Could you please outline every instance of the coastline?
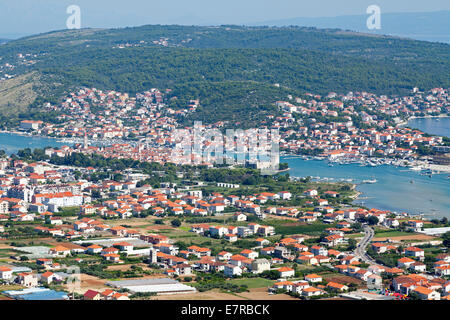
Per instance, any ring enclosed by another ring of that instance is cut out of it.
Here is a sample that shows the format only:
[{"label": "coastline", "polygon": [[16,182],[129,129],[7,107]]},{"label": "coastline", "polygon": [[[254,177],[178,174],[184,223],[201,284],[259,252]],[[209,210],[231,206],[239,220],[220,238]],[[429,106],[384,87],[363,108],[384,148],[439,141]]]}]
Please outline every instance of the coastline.
[{"label": "coastline", "polygon": [[0,130],[0,133],[12,134],[27,137],[34,138],[34,137],[38,138],[51,139],[60,140],[57,142],[63,142],[62,140],[63,138],[47,136],[48,135],[35,134],[37,135],[28,134],[27,132],[21,131],[14,131],[4,130]]},{"label": "coastline", "polygon": [[441,115],[434,116],[430,115],[420,116],[412,116],[408,118],[405,120],[403,120],[397,124],[395,125],[398,127],[404,126],[408,124],[409,121],[416,119],[425,119],[442,118],[450,118],[450,115],[446,114],[439,114]]}]

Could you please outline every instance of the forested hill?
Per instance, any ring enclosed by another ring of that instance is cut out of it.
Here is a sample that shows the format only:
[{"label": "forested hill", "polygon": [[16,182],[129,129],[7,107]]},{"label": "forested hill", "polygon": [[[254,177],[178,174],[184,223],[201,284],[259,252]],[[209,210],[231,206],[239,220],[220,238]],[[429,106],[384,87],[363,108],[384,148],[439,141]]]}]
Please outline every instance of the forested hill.
[{"label": "forested hill", "polygon": [[[305,91],[322,94],[330,92],[366,91],[383,94],[401,94],[416,86],[426,90],[435,87],[450,87],[450,45],[373,35],[368,35],[332,29],[321,30],[313,28],[289,27],[282,28],[225,26],[217,27],[173,26],[144,26],[135,28],[113,29],[89,29],[58,31],[12,41],[0,46],[0,64],[7,62],[13,64],[16,79],[21,76],[28,79],[6,87],[26,91],[12,95],[10,90],[2,90],[5,84],[0,82],[0,112],[16,108],[29,113],[30,107],[15,100],[1,99],[7,96],[32,96],[35,102],[30,106],[37,109],[43,101],[56,101],[67,91],[79,86],[91,86],[107,90],[112,89],[133,93],[153,88],[172,88],[179,98],[200,98],[202,107],[194,117],[207,121],[228,120],[237,116],[245,120],[256,115],[260,109],[274,109],[273,103],[290,93],[299,94]],[[33,54],[32,63],[21,63],[17,54]],[[274,83],[279,83],[282,88],[274,89]],[[29,81],[34,81],[30,87]]]}]

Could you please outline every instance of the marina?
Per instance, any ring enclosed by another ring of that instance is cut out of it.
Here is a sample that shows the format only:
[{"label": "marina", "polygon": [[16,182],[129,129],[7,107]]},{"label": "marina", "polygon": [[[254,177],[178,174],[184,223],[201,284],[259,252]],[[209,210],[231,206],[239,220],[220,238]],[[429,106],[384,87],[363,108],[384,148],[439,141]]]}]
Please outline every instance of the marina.
[{"label": "marina", "polygon": [[354,163],[341,165],[337,164],[330,167],[327,162],[322,160],[282,157],[279,162],[287,162],[290,168],[289,173],[291,177],[299,178],[308,176],[315,181],[332,182],[347,182],[356,184],[356,188],[361,194],[354,202],[358,204],[369,207],[396,212],[406,212],[410,214],[418,214],[444,217],[450,217],[450,187],[447,174],[437,174],[429,175],[421,174],[422,171],[411,170],[407,167],[396,166],[392,165],[364,166]]}]

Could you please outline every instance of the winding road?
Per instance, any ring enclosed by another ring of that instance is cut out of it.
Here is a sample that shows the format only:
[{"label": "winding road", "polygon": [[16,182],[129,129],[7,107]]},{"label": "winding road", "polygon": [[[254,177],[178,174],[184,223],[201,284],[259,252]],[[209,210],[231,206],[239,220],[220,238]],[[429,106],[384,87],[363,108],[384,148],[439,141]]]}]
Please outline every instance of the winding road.
[{"label": "winding road", "polygon": [[364,236],[360,242],[358,243],[356,248],[354,252],[355,256],[359,257],[363,262],[371,264],[376,264],[376,261],[369,256],[366,252],[367,247],[370,243],[374,235],[374,230],[370,227],[366,225],[364,227]]}]

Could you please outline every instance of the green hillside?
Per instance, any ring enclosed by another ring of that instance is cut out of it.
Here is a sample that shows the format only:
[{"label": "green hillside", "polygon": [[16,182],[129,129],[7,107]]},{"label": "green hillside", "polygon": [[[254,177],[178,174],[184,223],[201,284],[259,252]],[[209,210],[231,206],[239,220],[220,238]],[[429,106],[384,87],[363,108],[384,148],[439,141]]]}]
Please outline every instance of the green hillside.
[{"label": "green hillside", "polygon": [[[329,92],[367,91],[382,94],[403,94],[415,86],[424,89],[439,87],[450,87],[450,45],[387,37],[360,34],[338,30],[323,30],[297,27],[279,28],[224,26],[220,27],[173,26],[145,26],[135,28],[113,29],[89,29],[58,31],[9,42],[0,47],[0,62],[17,63],[17,53],[37,53],[36,62],[31,65],[17,65],[16,74],[27,74],[33,71],[39,77],[40,85],[33,87],[38,99],[31,107],[38,108],[41,101],[56,101],[74,87],[86,86],[135,93],[154,87],[162,89],[169,88],[182,100],[200,98],[202,107],[189,120],[217,121],[222,120],[253,120],[276,111],[272,103],[289,95],[307,92],[325,94]],[[0,81],[0,104],[3,94],[9,92]],[[281,89],[274,87],[275,83],[281,84]]]}]

